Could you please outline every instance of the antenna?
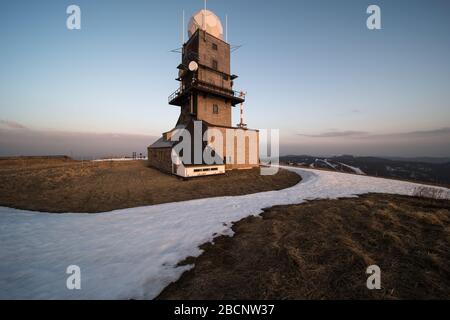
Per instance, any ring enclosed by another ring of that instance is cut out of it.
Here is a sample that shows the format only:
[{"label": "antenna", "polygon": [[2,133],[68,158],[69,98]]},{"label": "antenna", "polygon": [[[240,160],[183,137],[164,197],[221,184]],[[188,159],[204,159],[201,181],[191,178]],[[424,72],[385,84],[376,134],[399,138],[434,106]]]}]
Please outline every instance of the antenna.
[{"label": "antenna", "polygon": [[175,49],[169,51],[172,53],[174,53],[181,54],[183,49],[182,47],[178,48]]},{"label": "antenna", "polygon": [[225,15],[225,42],[229,43],[228,42],[228,15]]},{"label": "antenna", "polygon": [[[237,126],[242,129],[246,129],[247,128],[247,124],[244,123],[244,103],[243,101],[240,105],[240,122]],[[239,97],[245,99],[247,92],[242,91],[239,93]]]},{"label": "antenna", "polygon": [[182,14],[182,42],[183,40],[182,44],[186,43],[185,42],[185,12],[183,9]]},{"label": "antenna", "polygon": [[207,0],[204,0],[204,5],[203,20],[203,30],[206,30],[206,16],[207,4]]},{"label": "antenna", "polygon": [[242,47],[244,45],[230,45],[231,49],[230,52],[231,50],[231,54],[232,53],[236,51]]}]

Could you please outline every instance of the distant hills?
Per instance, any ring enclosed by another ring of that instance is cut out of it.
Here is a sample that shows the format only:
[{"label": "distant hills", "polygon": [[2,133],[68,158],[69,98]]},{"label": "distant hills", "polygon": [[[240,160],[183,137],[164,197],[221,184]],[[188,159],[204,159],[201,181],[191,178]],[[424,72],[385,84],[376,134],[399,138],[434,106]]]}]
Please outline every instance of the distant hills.
[{"label": "distant hills", "polygon": [[368,157],[357,157],[350,155],[346,155],[327,157],[318,157],[306,155],[289,155],[280,157],[280,163],[313,168],[326,169],[336,171],[358,174],[364,174],[366,175],[400,179],[439,184],[447,186],[450,186],[450,158],[390,158]]},{"label": "distant hills", "polygon": [[446,157],[414,157],[410,158],[406,157],[385,157],[386,159],[402,161],[411,162],[415,162],[432,163],[441,164],[450,163],[450,158]]}]

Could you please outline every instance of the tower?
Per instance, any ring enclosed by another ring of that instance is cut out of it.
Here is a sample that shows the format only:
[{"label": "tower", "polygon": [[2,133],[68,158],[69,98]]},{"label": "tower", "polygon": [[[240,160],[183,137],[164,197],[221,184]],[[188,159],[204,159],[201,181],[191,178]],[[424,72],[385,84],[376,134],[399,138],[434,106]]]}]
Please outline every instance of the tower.
[{"label": "tower", "polygon": [[208,124],[227,127],[232,127],[232,107],[244,101],[243,95],[233,90],[233,84],[237,76],[231,74],[230,61],[231,46],[223,40],[223,28],[219,18],[211,11],[203,9],[193,16],[188,24],[189,40],[183,45],[181,63],[178,67],[180,87],[169,98],[169,105],[180,106],[180,114],[177,125],[187,124],[191,120],[204,121]]},{"label": "tower", "polygon": [[[193,15],[188,24],[188,41],[183,44],[182,50],[181,61],[177,68],[178,74],[179,88],[169,96],[168,101],[169,105],[180,107],[180,113],[175,128],[163,134],[161,138],[148,148],[148,160],[150,165],[162,171],[185,177],[220,174],[227,170],[240,169],[248,169],[259,167],[259,131],[246,128],[241,119],[241,124],[237,127],[232,127],[232,110],[238,104],[242,105],[245,100],[245,92],[233,90],[235,80],[237,76],[231,73],[230,61],[231,47],[223,38],[223,29],[220,19],[212,12],[205,8]],[[184,136],[180,139],[176,138],[178,131],[184,131],[191,139],[187,143]],[[190,151],[185,152],[186,143]],[[205,152],[210,156],[206,161]],[[198,127],[202,128],[199,135]]]}]

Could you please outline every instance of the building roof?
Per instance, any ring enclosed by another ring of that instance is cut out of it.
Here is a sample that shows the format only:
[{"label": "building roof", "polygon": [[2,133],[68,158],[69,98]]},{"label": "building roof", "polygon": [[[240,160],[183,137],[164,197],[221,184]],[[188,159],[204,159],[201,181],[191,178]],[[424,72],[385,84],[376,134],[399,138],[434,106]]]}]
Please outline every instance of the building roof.
[{"label": "building roof", "polygon": [[162,137],[159,139],[149,147],[153,149],[167,148],[171,148],[175,145],[176,141],[173,141],[167,140]]}]

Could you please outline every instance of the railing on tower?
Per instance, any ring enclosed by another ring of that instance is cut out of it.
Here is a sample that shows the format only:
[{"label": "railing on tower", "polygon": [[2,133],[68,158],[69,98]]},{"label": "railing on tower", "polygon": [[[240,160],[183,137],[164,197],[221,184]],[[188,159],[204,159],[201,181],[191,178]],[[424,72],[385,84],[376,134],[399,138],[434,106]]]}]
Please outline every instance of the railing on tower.
[{"label": "railing on tower", "polygon": [[227,96],[229,96],[237,98],[242,98],[242,91],[237,91],[225,88],[206,82],[197,80],[194,84],[190,86],[185,88],[181,87],[171,94],[168,98],[169,103],[180,96],[189,91],[193,88],[205,88],[214,91],[218,91],[223,94]]},{"label": "railing on tower", "polygon": [[175,99],[182,94],[183,91],[182,88],[180,88],[178,89],[169,96],[168,99],[169,103]]}]

